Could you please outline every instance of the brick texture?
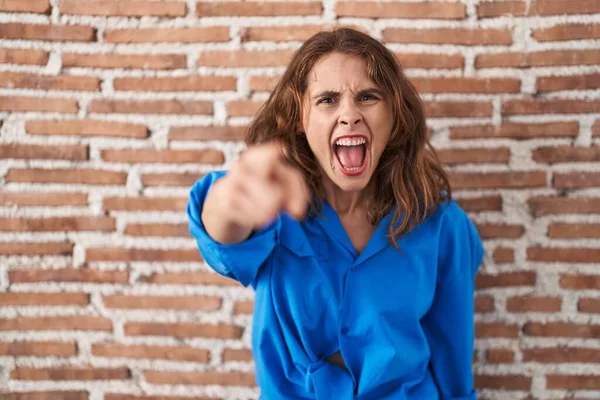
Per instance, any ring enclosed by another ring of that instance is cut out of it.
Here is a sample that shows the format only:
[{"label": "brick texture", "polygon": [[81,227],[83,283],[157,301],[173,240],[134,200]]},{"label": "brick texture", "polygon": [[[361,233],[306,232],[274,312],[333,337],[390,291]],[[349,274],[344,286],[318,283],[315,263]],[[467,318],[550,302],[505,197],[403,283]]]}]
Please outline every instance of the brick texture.
[{"label": "brick texture", "polygon": [[599,397],[600,354],[594,341],[600,336],[600,209],[600,51],[600,2],[596,0],[331,0],[273,1],[155,0],[0,0],[0,333],[0,400],[155,400],[225,400],[258,398],[251,347],[251,319],[255,304],[252,291],[208,268],[191,237],[185,215],[190,187],[209,171],[227,168],[240,152],[248,125],[278,81],[300,43],[319,31],[348,25],[375,36],[391,49],[422,98],[430,139],[449,176],[456,202],[468,213],[484,241],[485,257],[475,278],[476,337],[473,368],[480,399],[589,399]]}]

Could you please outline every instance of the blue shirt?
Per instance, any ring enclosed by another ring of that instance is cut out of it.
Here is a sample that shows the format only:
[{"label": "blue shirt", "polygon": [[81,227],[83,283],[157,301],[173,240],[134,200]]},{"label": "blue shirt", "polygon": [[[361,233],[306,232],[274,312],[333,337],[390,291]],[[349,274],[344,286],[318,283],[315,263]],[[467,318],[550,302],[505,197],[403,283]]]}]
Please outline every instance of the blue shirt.
[{"label": "blue shirt", "polygon": [[[283,212],[272,224],[254,233],[246,241],[231,245],[219,244],[209,237],[201,222],[202,205],[210,188],[226,172],[212,172],[197,182],[191,190],[188,212],[190,229],[206,262],[217,272],[254,288],[255,298],[252,332],[252,346],[256,369],[256,378],[263,400],[300,399],[335,400],[407,400],[412,399],[475,400],[477,395],[473,387],[472,363],[474,334],[474,277],[483,256],[483,247],[475,227],[454,200],[439,205],[432,216],[399,240],[400,252],[390,242],[387,236],[392,217],[391,213],[384,217],[362,253],[357,254],[335,211],[325,202],[320,216],[300,222]],[[348,371],[323,359],[337,351],[341,352]]]}]

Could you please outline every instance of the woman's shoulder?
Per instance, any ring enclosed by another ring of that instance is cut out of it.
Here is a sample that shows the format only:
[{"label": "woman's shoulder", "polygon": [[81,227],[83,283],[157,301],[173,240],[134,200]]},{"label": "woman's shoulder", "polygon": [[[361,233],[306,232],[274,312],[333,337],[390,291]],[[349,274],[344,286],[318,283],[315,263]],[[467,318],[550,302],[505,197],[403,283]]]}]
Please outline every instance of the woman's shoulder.
[{"label": "woman's shoulder", "polygon": [[466,211],[462,208],[454,198],[450,198],[439,203],[430,218],[432,221],[430,222],[445,223],[449,223],[451,224],[455,222],[463,221],[468,218]]}]

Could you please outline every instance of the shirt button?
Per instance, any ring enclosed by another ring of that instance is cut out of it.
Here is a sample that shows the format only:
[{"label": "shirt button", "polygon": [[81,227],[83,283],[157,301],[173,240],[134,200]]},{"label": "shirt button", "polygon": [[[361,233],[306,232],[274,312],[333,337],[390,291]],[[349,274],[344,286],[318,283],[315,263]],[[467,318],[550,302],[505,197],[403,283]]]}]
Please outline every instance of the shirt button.
[{"label": "shirt button", "polygon": [[349,328],[347,327],[342,327],[341,332],[342,335],[347,335],[349,331]]}]

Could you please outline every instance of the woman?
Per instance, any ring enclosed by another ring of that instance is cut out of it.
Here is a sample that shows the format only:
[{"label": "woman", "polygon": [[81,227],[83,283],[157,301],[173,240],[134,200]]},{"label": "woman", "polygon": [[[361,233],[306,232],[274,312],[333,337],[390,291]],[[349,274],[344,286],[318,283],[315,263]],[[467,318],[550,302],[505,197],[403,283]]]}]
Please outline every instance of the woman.
[{"label": "woman", "polygon": [[191,230],[207,263],[216,271],[256,289],[252,338],[257,380],[263,400],[296,399],[430,399],[475,400],[472,373],[474,276],[483,256],[483,248],[475,227],[452,198],[448,180],[427,140],[425,122],[419,96],[404,75],[395,57],[379,41],[352,29],[341,29],[318,33],[307,41],[297,52],[279,83],[249,128],[248,148],[228,172],[212,172],[193,186],[188,211]]}]

